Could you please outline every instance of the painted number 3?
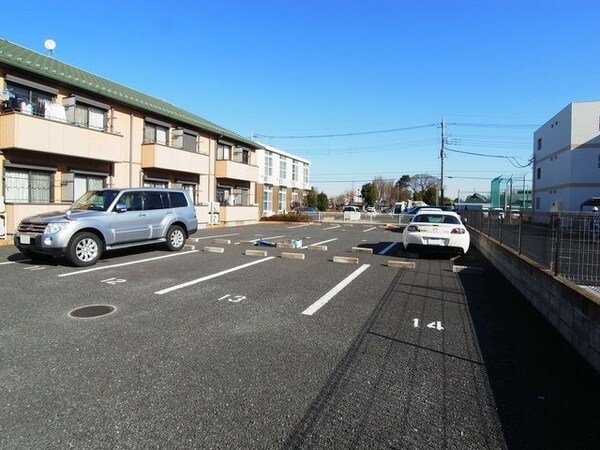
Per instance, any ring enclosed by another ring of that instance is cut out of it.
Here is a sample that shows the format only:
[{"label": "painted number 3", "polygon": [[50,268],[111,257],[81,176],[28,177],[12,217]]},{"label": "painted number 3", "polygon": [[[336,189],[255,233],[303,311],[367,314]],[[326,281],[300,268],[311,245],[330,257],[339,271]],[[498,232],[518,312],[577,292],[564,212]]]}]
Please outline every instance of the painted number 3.
[{"label": "painted number 3", "polygon": [[246,297],[241,295],[234,295],[228,294],[220,298],[219,299],[219,300],[223,300],[227,299],[230,302],[236,303],[246,299]]}]

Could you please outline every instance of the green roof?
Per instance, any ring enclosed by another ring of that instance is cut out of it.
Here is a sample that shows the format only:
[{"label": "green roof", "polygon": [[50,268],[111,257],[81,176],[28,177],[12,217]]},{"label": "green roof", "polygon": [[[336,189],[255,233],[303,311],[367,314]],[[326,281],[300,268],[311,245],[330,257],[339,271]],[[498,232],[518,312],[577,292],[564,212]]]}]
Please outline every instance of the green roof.
[{"label": "green roof", "polygon": [[87,91],[129,106],[155,114],[159,114],[182,124],[190,125],[240,142],[255,148],[262,147],[255,142],[238,134],[217,125],[167,102],[153,97],[61,62],[51,57],[35,52],[12,43],[6,40],[0,39],[0,62],[13,67]]}]

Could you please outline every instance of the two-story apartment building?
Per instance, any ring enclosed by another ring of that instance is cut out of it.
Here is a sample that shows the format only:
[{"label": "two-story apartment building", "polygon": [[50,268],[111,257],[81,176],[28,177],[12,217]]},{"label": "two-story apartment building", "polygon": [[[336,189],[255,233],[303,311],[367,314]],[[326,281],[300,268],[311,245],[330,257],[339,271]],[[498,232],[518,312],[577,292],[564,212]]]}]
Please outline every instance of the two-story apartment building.
[{"label": "two-story apartment building", "polygon": [[310,161],[291,154],[269,145],[261,143],[256,152],[259,169],[258,176],[257,201],[259,205],[261,216],[268,216],[279,213],[285,213],[304,204],[306,194],[311,188],[309,179],[310,175]]},{"label": "two-story apartment building", "polygon": [[593,197],[600,197],[600,102],[573,102],[548,121],[534,133],[533,199],[534,212],[571,211],[579,211],[583,202]]},{"label": "two-story apartment building", "polygon": [[239,224],[257,222],[259,215],[256,194],[258,172],[256,151],[260,146],[252,141],[171,104],[6,41],[0,39],[0,166],[2,173],[0,184],[0,212],[3,226],[10,235],[24,216],[67,207],[86,190],[95,188],[148,186],[177,187],[188,190],[195,202],[201,228],[210,223]]}]

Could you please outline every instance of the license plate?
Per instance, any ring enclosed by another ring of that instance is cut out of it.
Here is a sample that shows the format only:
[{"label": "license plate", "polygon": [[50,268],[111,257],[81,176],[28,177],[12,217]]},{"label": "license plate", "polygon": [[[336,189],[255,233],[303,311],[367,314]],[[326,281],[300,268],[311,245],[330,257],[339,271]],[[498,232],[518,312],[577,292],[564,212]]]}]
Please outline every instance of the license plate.
[{"label": "license plate", "polygon": [[27,235],[23,235],[19,236],[19,242],[22,244],[27,245],[31,244],[31,236]]},{"label": "license plate", "polygon": [[442,239],[428,239],[428,244],[431,245],[443,246],[445,245],[445,241]]}]

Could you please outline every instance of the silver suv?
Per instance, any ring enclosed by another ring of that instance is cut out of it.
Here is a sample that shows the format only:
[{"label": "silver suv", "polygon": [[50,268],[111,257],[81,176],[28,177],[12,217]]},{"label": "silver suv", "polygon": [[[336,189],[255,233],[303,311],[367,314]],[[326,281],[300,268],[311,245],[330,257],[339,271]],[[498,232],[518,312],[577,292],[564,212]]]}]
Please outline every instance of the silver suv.
[{"label": "silver suv", "polygon": [[187,192],[182,190],[145,188],[129,188],[125,189],[108,189],[89,191],[72,205],[67,211],[51,212],[25,218],[20,223],[14,237],[15,246],[22,252],[32,257],[42,254],[64,257],[75,266],[89,266],[96,263],[104,251],[154,243],[164,243],[169,250],[177,251],[182,249],[188,236],[196,232],[198,225],[195,208]]}]

